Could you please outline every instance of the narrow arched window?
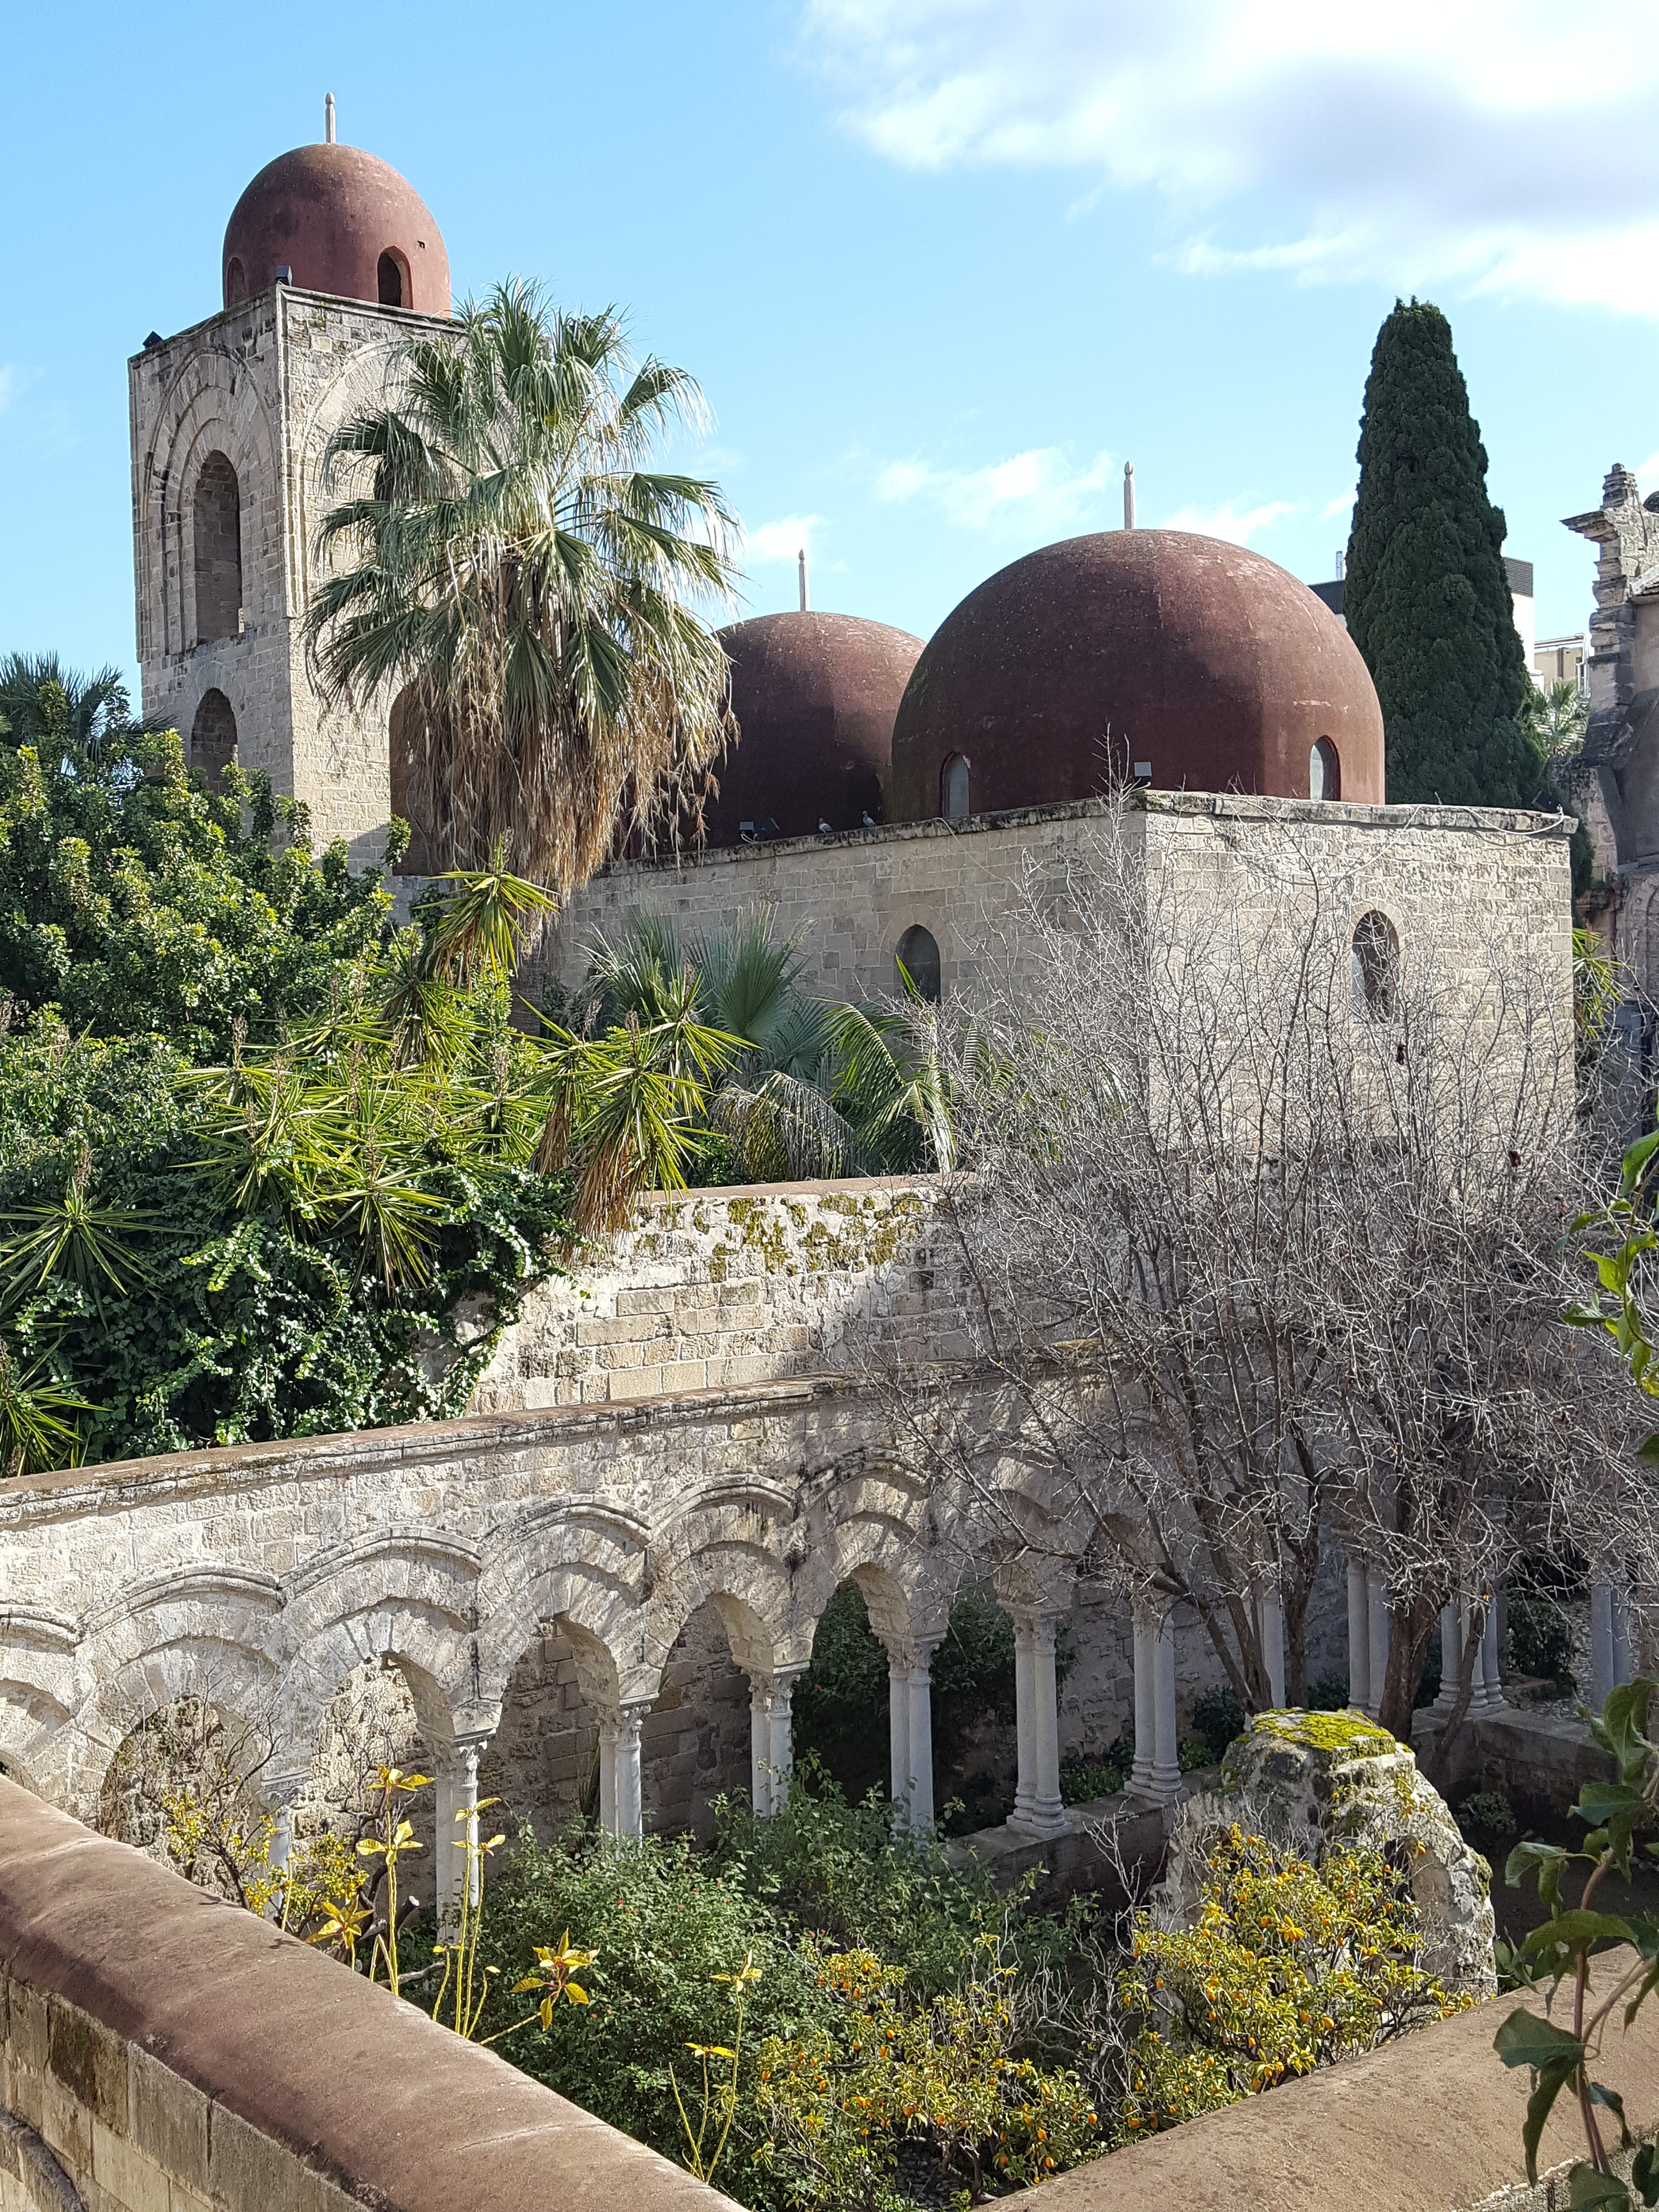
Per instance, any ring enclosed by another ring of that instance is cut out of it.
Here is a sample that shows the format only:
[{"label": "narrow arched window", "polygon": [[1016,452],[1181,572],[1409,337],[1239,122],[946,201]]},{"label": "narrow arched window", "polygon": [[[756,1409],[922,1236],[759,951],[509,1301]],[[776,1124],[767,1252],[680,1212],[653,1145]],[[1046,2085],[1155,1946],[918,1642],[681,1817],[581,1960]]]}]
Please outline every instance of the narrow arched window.
[{"label": "narrow arched window", "polygon": [[398,307],[408,307],[410,303],[406,267],[400,254],[390,248],[380,253],[377,266],[378,300],[380,304]]},{"label": "narrow arched window", "polygon": [[224,692],[212,688],[205,693],[198,705],[191,726],[190,754],[191,765],[204,771],[212,787],[217,787],[224,769],[236,762],[237,732],[234,714]]},{"label": "narrow arched window", "polygon": [[941,963],[939,945],[932,933],[921,925],[914,925],[904,932],[895,951],[901,989],[932,1004],[939,1002],[941,994]]},{"label": "narrow arched window", "polygon": [[441,867],[435,817],[445,781],[447,754],[441,742],[441,731],[424,710],[416,687],[411,684],[398,694],[391,710],[388,732],[390,762],[390,812],[409,824],[411,837],[406,853],[393,870],[400,875],[430,876]]},{"label": "narrow arched window", "polygon": [[1310,749],[1309,775],[1309,795],[1312,799],[1334,800],[1340,798],[1340,765],[1336,748],[1328,738],[1321,737]]},{"label": "narrow arched window", "polygon": [[227,307],[237,304],[247,298],[247,285],[244,264],[239,257],[232,256],[227,266],[225,279],[225,299]]},{"label": "narrow arched window", "polygon": [[234,468],[224,453],[215,451],[204,459],[196,485],[193,504],[196,634],[198,643],[239,634],[242,602],[242,572],[240,525],[240,489]]},{"label": "narrow arched window", "polygon": [[1353,998],[1356,1014],[1383,1022],[1393,1018],[1397,1010],[1401,959],[1400,940],[1392,923],[1380,911],[1371,910],[1362,915],[1354,930],[1352,940]]},{"label": "narrow arched window", "polygon": [[967,757],[958,753],[950,757],[943,765],[940,781],[940,813],[945,819],[965,820],[969,815],[969,765]]}]

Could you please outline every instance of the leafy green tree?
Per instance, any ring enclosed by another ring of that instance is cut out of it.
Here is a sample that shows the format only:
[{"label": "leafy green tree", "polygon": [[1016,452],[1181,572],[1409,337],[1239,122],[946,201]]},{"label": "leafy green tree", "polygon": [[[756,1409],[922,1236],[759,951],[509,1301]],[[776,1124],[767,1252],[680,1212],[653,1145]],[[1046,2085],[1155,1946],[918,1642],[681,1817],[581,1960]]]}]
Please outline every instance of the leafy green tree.
[{"label": "leafy green tree", "polygon": [[352,878],[343,844],[313,855],[304,809],[272,793],[268,778],[228,769],[218,797],[185,768],[179,736],[129,727],[124,696],[106,675],[82,681],[48,660],[14,658],[0,669],[0,992],[21,1018],[52,1012],[75,1032],[106,1038],[157,1032],[191,1059],[228,1056],[236,1029],[257,1042],[325,1007],[368,953],[390,939],[390,903],[377,871]]},{"label": "leafy green tree", "polygon": [[730,734],[726,656],[699,607],[724,599],[735,574],[723,550],[732,517],[715,483],[643,466],[657,438],[678,422],[702,420],[702,394],[684,370],[630,357],[619,316],[556,312],[530,287],[508,283],[468,307],[442,337],[412,338],[403,352],[404,395],[344,424],[327,447],[325,468],[346,495],[323,520],[322,539],[335,564],[319,587],[307,621],[325,693],[352,700],[413,686],[404,731],[416,813],[441,866],[480,867],[498,838],[512,835],[518,868],[563,896],[608,857],[623,828],[673,833]]},{"label": "leafy green tree", "polygon": [[1435,306],[1416,301],[1397,304],[1379,332],[1368,378],[1358,454],[1360,473],[1348,553],[1344,616],[1376,682],[1385,722],[1388,797],[1390,802],[1530,806],[1545,779],[1545,757],[1528,711],[1533,696],[1503,560],[1505,520],[1486,495],[1486,459],[1445,318]]}]

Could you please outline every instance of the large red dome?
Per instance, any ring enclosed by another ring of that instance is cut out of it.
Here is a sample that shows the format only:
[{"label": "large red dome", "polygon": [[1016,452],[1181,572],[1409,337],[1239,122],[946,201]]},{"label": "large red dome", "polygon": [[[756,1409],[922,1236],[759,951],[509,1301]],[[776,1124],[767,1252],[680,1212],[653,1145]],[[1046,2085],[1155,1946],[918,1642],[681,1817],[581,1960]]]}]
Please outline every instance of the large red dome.
[{"label": "large red dome", "polygon": [[1369,672],[1345,628],[1309,587],[1266,557],[1226,542],[1173,531],[1134,530],[1079,538],[1037,550],[994,574],[957,607],[929,642],[911,678],[895,725],[890,811],[894,820],[1084,799],[1144,768],[1152,787],[1308,798],[1311,794],[1381,804],[1384,797],[1382,717]]},{"label": "large red dome", "polygon": [[894,718],[923,642],[888,625],[838,614],[811,611],[762,616],[732,625],[719,634],[732,663],[731,699],[739,737],[719,771],[720,793],[707,811],[707,842],[714,847],[737,844],[744,823],[775,823],[779,836],[814,836],[824,820],[838,831],[889,818],[887,794]]},{"label": "large red dome", "polygon": [[230,217],[222,249],[225,306],[266,290],[285,266],[292,283],[302,289],[442,316],[451,312],[450,282],[446,248],[430,211],[410,184],[391,166],[360,149],[331,142],[299,147],[266,165],[246,187]]}]

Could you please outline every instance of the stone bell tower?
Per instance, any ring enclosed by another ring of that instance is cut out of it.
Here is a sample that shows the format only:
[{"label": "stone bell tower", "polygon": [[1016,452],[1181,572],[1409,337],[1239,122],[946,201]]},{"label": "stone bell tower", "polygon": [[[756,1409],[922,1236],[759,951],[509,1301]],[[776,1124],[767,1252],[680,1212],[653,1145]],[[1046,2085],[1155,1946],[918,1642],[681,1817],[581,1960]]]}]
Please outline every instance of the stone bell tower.
[{"label": "stone bell tower", "polygon": [[285,153],[255,176],[233,211],[223,243],[222,310],[168,340],[154,334],[129,365],[137,638],[145,716],[178,726],[191,761],[212,771],[230,762],[270,773],[275,787],[308,806],[318,846],[343,837],[357,867],[380,859],[394,800],[387,700],[356,713],[325,708],[307,669],[301,625],[315,574],[317,527],[329,501],[321,482],[322,452],[331,432],[361,409],[385,401],[399,345],[414,331],[441,326],[451,311],[447,254],[430,211],[402,176],[368,153],[335,142],[331,95],[326,141]]}]

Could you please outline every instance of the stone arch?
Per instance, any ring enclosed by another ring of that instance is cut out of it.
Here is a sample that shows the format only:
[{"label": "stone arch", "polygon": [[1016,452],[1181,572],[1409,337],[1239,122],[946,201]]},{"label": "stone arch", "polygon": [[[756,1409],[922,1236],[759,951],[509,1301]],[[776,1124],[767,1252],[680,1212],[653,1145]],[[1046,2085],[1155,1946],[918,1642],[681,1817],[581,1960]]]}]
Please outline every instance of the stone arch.
[{"label": "stone arch", "polygon": [[939,946],[933,933],[923,925],[915,924],[905,929],[894,951],[898,986],[902,991],[908,985],[923,1001],[938,1004],[942,992],[942,963]]},{"label": "stone arch", "polygon": [[195,640],[200,644],[240,634],[243,601],[240,487],[234,466],[222,448],[210,451],[197,471],[192,496]]},{"label": "stone arch", "polygon": [[236,763],[237,727],[234,713],[224,692],[213,687],[204,694],[192,720],[190,741],[190,763],[204,773],[211,787],[217,788],[226,769]]},{"label": "stone arch", "polygon": [[377,264],[377,291],[379,305],[406,309],[412,306],[412,288],[407,259],[401,251],[389,246],[380,254]]},{"label": "stone arch", "polygon": [[281,572],[272,565],[268,520],[256,526],[255,515],[269,517],[271,503],[253,495],[277,481],[272,425],[257,386],[230,353],[211,347],[186,357],[155,408],[155,428],[138,474],[137,533],[140,658],[147,662],[185,653],[197,643],[192,588],[194,575],[194,488],[204,461],[216,450],[227,457],[247,499],[241,520],[242,604],[256,611],[267,605],[290,612],[294,603],[284,600]]},{"label": "stone arch", "polygon": [[1393,1021],[1398,1007],[1401,965],[1401,935],[1394,921],[1380,908],[1371,907],[1360,915],[1354,926],[1352,939],[1353,1005],[1356,1016],[1380,1022]]},{"label": "stone arch", "polygon": [[72,1723],[69,1707],[33,1682],[0,1677],[0,1771],[44,1798],[66,1806],[70,1803]]}]

